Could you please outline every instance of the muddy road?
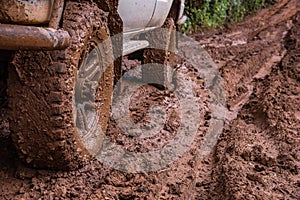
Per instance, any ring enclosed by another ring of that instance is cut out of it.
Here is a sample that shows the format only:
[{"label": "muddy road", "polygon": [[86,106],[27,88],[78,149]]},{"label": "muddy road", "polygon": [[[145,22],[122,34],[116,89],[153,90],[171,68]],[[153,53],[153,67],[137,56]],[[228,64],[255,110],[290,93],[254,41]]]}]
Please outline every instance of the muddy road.
[{"label": "muddy road", "polygon": [[[6,105],[1,103],[0,121],[0,199],[181,199],[273,199],[300,199],[300,54],[300,4],[298,0],[282,0],[272,7],[263,10],[239,24],[220,30],[212,32],[199,32],[193,36],[209,53],[218,66],[224,82],[227,106],[225,125],[224,129],[216,145],[208,156],[200,159],[198,152],[210,120],[210,104],[209,95],[201,77],[196,77],[198,85],[194,88],[194,92],[200,97],[199,106],[199,111],[201,118],[197,134],[191,146],[181,157],[162,170],[156,172],[133,174],[115,170],[95,160],[79,170],[67,172],[32,169],[25,166],[19,161],[11,141]],[[161,148],[167,144],[176,134],[179,122],[178,102],[172,93],[160,90],[150,86],[143,86],[136,91],[132,97],[135,103],[130,104],[130,112],[135,123],[147,123],[150,116],[146,114],[148,108],[152,105],[158,104],[167,108],[166,124],[160,132],[149,139],[140,140],[134,139],[129,135],[123,134],[114,120],[110,122],[107,135],[113,142],[133,152],[144,152]],[[186,74],[194,73],[187,63],[179,59],[176,69]],[[139,62],[126,57],[123,64],[124,69],[128,70]]]}]

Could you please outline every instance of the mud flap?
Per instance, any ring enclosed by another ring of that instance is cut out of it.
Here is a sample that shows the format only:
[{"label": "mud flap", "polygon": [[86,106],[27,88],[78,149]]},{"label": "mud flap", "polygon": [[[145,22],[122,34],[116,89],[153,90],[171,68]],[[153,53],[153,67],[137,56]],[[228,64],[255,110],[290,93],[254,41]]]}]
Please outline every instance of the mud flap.
[{"label": "mud flap", "polygon": [[143,64],[153,63],[155,65],[148,65],[142,68],[142,78],[145,83],[153,83],[157,88],[162,89],[168,88],[172,86],[172,76],[173,76],[170,72],[170,67],[173,67],[174,63],[174,59],[176,46],[176,27],[173,18],[168,18],[165,22],[162,28],[153,30],[145,35],[146,39],[150,44],[150,48],[144,50],[143,57]]}]

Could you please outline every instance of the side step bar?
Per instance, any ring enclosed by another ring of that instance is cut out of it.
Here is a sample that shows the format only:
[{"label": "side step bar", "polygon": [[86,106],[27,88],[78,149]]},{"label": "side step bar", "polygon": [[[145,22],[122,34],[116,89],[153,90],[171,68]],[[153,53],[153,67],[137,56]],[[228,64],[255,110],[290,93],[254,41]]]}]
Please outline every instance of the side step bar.
[{"label": "side step bar", "polygon": [[47,28],[28,26],[14,25],[0,24],[0,49],[7,50],[54,50],[63,49],[67,48],[70,44],[70,36],[68,32],[61,30],[56,30],[52,28]]}]

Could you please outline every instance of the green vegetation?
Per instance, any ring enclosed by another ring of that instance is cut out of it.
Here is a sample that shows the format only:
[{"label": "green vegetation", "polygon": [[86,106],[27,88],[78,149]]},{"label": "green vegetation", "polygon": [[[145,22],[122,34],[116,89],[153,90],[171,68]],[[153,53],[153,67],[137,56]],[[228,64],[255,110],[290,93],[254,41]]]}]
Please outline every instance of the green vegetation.
[{"label": "green vegetation", "polygon": [[181,27],[183,32],[190,33],[195,31],[200,28],[214,29],[218,27],[222,27],[226,23],[235,23],[241,21],[244,17],[244,16],[252,13],[274,2],[274,0],[186,0],[186,6],[185,11],[188,18],[186,22]]}]

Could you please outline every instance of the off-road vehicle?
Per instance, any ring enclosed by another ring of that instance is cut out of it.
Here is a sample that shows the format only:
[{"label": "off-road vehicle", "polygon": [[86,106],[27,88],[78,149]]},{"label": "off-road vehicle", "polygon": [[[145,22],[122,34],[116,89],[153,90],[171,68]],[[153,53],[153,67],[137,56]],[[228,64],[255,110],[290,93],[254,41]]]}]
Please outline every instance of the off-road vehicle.
[{"label": "off-road vehicle", "polygon": [[[0,2],[0,57],[1,97],[7,94],[10,126],[13,141],[22,160],[35,167],[61,169],[72,169],[81,166],[97,152],[101,146],[102,136],[95,133],[95,127],[101,127],[105,132],[109,120],[113,89],[114,85],[122,75],[121,64],[122,55],[126,55],[141,49],[146,49],[149,44],[153,42],[163,43],[165,47],[158,52],[148,49],[144,51],[144,62],[163,62],[170,59],[169,49],[174,47],[174,35],[177,23],[182,21],[184,0],[7,0]],[[171,31],[167,34],[158,36],[158,41],[152,41],[147,34],[160,34],[154,31],[159,27],[164,27]],[[162,76],[160,71],[156,69],[143,69],[143,76]],[[97,116],[90,116],[89,109],[96,109]],[[90,97],[95,102],[89,102]]]}]

